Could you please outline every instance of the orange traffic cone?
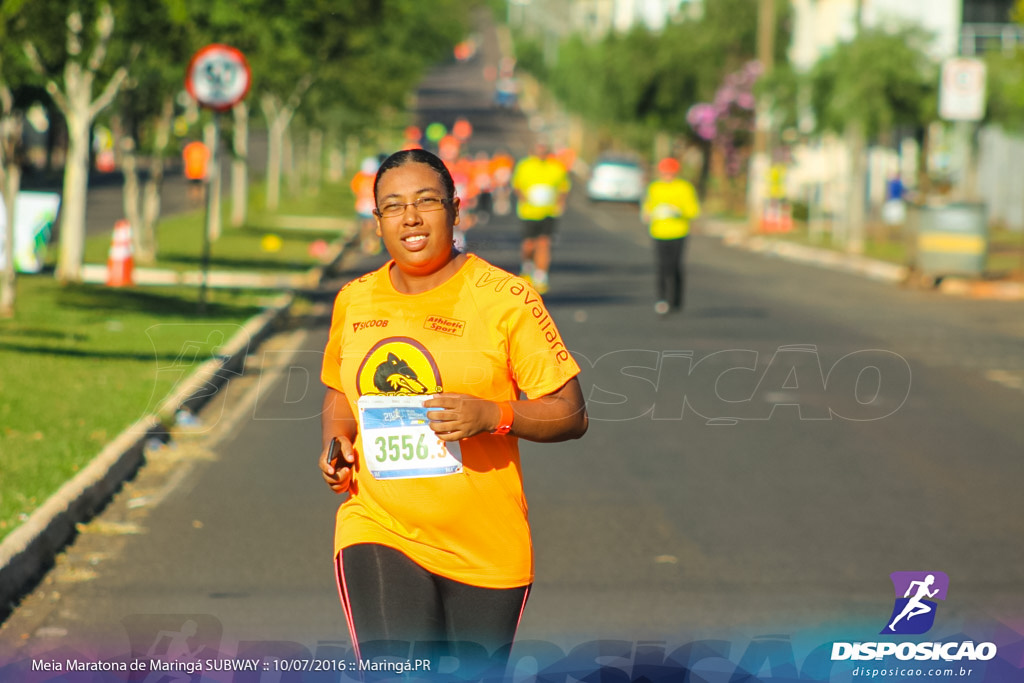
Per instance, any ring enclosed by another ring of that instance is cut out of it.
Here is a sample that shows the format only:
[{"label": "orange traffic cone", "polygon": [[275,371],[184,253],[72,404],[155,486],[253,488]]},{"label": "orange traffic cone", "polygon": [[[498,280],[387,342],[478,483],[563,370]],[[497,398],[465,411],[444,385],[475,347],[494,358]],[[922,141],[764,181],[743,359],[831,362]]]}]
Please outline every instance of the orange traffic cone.
[{"label": "orange traffic cone", "polygon": [[764,205],[761,218],[760,227],[760,232],[769,234],[777,232],[778,226],[778,215],[777,208],[774,202],[769,201]]},{"label": "orange traffic cone", "polygon": [[788,233],[792,231],[794,226],[793,223],[792,208],[790,204],[786,203],[783,207],[781,212],[779,228],[781,232]]},{"label": "orange traffic cone", "polygon": [[113,287],[131,286],[133,282],[133,254],[131,226],[127,220],[120,220],[115,223],[111,247],[109,251],[107,285]]}]

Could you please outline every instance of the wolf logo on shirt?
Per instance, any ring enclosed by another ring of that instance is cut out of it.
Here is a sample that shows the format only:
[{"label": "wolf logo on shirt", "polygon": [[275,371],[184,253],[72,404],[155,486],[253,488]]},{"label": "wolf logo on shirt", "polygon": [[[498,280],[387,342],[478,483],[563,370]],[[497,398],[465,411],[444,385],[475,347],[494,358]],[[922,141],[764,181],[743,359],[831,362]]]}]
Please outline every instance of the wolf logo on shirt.
[{"label": "wolf logo on shirt", "polygon": [[443,392],[439,370],[435,360],[423,345],[414,339],[406,337],[389,337],[378,342],[366,353],[357,371],[356,379],[360,395],[422,395]]},{"label": "wolf logo on shirt", "polygon": [[386,360],[378,365],[374,374],[374,386],[382,393],[398,393],[421,394],[428,393],[427,388],[418,378],[415,372],[406,361],[399,358],[393,353],[389,353]]}]

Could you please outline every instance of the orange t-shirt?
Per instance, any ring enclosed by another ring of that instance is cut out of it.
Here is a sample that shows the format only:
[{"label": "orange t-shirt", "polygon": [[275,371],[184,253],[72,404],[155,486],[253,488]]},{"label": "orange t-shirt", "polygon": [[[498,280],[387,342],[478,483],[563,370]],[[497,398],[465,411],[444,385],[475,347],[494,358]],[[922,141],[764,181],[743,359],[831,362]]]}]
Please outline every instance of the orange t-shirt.
[{"label": "orange t-shirt", "polygon": [[[363,394],[460,392],[495,401],[517,400],[521,392],[530,400],[554,392],[579,373],[539,295],[524,281],[471,254],[453,277],[428,292],[412,295],[397,292],[388,275],[394,261],[344,286],[337,296],[322,371],[322,382],[345,394],[355,416],[359,413],[355,402]],[[533,554],[516,437],[480,434],[460,442],[464,472],[439,477],[377,480],[366,469],[361,438],[354,440],[357,459],[354,490],[338,510],[334,553],[356,543],[379,543],[399,550],[429,571],[467,584],[490,588],[512,588],[533,582]],[[402,373],[400,392],[382,379],[397,371]],[[387,365],[391,372],[378,372]]]}]

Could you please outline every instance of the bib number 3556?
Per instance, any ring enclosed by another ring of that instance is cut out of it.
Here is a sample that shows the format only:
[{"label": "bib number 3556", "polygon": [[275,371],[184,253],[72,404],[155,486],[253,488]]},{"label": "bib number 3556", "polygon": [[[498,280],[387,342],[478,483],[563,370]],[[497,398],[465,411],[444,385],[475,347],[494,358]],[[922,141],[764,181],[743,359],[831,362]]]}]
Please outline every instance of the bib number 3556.
[{"label": "bib number 3556", "polygon": [[461,455],[457,442],[444,442],[430,429],[427,409],[421,404],[431,396],[363,396],[358,401],[361,437],[364,450],[364,458],[371,473],[376,479],[393,479],[444,476],[462,471]]},{"label": "bib number 3556", "polygon": [[437,455],[430,452],[426,444],[427,434],[416,435],[412,434],[405,434],[401,435],[393,434],[388,436],[379,436],[375,438],[376,452],[375,457],[377,462],[396,461],[403,459],[409,461],[416,459],[425,460]]}]

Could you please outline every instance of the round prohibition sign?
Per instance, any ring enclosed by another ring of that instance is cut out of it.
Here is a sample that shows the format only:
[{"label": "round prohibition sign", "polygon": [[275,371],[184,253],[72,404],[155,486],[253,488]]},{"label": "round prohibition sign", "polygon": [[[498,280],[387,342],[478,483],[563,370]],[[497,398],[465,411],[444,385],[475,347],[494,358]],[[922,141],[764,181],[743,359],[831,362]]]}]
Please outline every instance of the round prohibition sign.
[{"label": "round prohibition sign", "polygon": [[957,60],[951,62],[946,69],[946,83],[957,95],[973,95],[978,92],[982,92],[985,84],[985,73],[984,66],[968,60]]},{"label": "round prohibition sign", "polygon": [[201,106],[218,111],[229,110],[247,95],[251,82],[251,72],[248,62],[242,53],[233,47],[221,44],[211,44],[199,50],[192,58],[187,68],[185,84],[188,92]]}]

